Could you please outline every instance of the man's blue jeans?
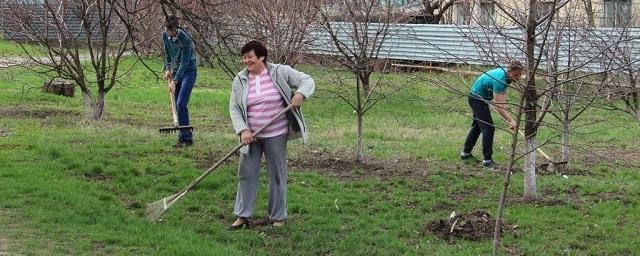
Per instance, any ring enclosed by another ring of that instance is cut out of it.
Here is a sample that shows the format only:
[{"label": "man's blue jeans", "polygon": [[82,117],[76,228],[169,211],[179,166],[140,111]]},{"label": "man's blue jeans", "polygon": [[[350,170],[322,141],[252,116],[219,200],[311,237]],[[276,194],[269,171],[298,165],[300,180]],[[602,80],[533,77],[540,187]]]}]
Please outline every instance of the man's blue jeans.
[{"label": "man's blue jeans", "polygon": [[[195,68],[186,70],[182,80],[177,82],[175,92],[176,109],[178,118],[178,122],[180,126],[190,125],[189,118],[188,105],[190,98],[191,93],[195,83],[197,76],[197,72]],[[182,129],[178,135],[178,141],[189,143],[193,143],[193,137],[192,132],[187,129]]]}]

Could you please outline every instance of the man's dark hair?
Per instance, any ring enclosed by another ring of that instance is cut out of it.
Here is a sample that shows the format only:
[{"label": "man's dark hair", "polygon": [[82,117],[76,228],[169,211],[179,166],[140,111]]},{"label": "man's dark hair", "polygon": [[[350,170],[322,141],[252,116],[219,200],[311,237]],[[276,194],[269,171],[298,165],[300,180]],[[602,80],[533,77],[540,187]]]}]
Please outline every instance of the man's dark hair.
[{"label": "man's dark hair", "polygon": [[509,71],[524,70],[524,66],[523,65],[520,61],[516,60],[511,60],[508,65],[508,69]]},{"label": "man's dark hair", "polygon": [[261,42],[256,40],[252,40],[244,45],[241,50],[241,55],[243,55],[253,50],[256,56],[256,57],[261,58],[259,57],[264,57],[263,62],[266,63],[268,55],[268,53],[267,49]]},{"label": "man's dark hair", "polygon": [[179,23],[178,18],[176,15],[171,14],[166,17],[165,24],[164,24],[167,29],[174,29],[179,27]]}]

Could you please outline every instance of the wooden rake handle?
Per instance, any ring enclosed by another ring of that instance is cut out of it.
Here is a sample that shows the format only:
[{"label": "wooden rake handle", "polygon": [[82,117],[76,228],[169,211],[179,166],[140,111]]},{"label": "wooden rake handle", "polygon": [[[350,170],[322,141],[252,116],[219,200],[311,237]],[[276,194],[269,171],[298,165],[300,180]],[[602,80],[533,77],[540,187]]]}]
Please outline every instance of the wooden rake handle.
[{"label": "wooden rake handle", "polygon": [[[540,147],[536,147],[536,151],[538,152],[545,157],[548,161],[552,161],[552,160]],[[520,130],[518,130],[519,134],[524,138],[526,138],[525,134]]]},{"label": "wooden rake handle", "polygon": [[[241,143],[229,152],[221,159],[208,169],[192,182],[173,198],[170,198],[171,203],[176,201],[189,191],[189,190],[200,182],[208,175],[220,165],[246,144]],[[257,130],[252,135],[255,136],[264,130],[268,126],[277,119],[286,113],[291,110],[292,106],[289,105]]]},{"label": "wooden rake handle", "polygon": [[[539,147],[536,147],[536,151],[538,152],[549,161],[552,161],[550,157]],[[500,114],[495,108],[495,106],[494,106],[489,103],[488,104],[492,107],[494,111],[498,113],[498,114],[504,122],[507,122],[507,120],[501,115]],[[524,133],[520,130],[518,130],[518,132],[522,137],[526,139],[526,137]]]},{"label": "wooden rake handle", "polygon": [[175,98],[175,94],[169,90],[169,95],[171,104],[171,108],[173,120],[174,127],[179,125],[177,116],[177,112]]}]

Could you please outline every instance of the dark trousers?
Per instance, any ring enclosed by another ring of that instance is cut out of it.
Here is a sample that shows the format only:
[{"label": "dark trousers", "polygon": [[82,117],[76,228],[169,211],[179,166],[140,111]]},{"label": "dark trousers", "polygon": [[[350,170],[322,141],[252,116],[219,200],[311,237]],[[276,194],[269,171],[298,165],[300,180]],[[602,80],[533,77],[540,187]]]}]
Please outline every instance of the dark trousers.
[{"label": "dark trousers", "polygon": [[[182,80],[176,83],[175,97],[178,122],[180,126],[185,126],[190,124],[189,117],[188,106],[190,98],[191,93],[195,83],[197,77],[197,73],[196,69],[187,69],[185,72]],[[192,132],[187,129],[182,129],[178,135],[178,140],[185,142],[193,142],[193,137]]]},{"label": "dark trousers", "polygon": [[482,135],[482,141],[483,155],[485,160],[492,160],[493,146],[493,140],[495,129],[488,103],[473,96],[468,96],[468,102],[473,114],[473,119],[471,128],[469,131],[465,141],[463,152],[466,153],[470,153],[475,145],[481,133]]}]

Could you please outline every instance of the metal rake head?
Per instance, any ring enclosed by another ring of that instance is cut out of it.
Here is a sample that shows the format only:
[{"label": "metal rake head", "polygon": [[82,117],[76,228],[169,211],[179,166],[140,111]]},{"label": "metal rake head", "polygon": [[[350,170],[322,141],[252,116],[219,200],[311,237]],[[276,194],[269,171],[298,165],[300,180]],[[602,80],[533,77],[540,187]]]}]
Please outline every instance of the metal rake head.
[{"label": "metal rake head", "polygon": [[560,162],[546,163],[542,163],[539,167],[540,171],[543,172],[547,172],[549,168],[549,166],[552,166],[553,167],[553,171],[557,173],[558,172],[564,172],[568,163],[568,161],[558,161]]},{"label": "metal rake head", "polygon": [[547,172],[548,170],[548,166],[549,168],[550,163],[542,163],[539,167],[540,171],[543,172]]},{"label": "metal rake head", "polygon": [[189,131],[189,132],[193,131],[193,127],[191,126],[175,126],[171,127],[164,127],[159,129],[159,132],[163,134],[175,133],[179,131]]}]

